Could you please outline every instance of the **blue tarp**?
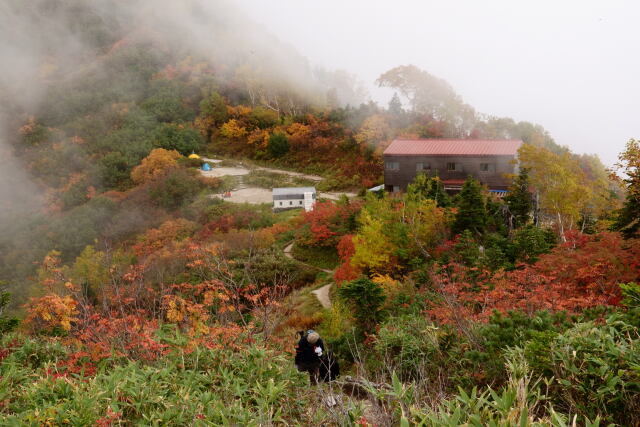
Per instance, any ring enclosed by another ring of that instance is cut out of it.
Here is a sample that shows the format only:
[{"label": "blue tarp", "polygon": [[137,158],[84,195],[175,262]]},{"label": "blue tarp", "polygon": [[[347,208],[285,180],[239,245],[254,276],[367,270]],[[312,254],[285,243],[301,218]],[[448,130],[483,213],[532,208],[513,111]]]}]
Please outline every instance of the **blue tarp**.
[{"label": "blue tarp", "polygon": [[205,161],[201,167],[202,170],[205,171],[209,171],[211,170],[211,166],[207,163]]}]

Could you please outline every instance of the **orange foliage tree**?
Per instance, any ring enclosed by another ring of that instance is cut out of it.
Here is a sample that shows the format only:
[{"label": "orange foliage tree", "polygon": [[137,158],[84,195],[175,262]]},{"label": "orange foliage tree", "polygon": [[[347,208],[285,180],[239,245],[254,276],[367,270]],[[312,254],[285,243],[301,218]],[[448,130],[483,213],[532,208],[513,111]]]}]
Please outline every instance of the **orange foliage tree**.
[{"label": "orange foliage tree", "polygon": [[150,229],[138,239],[138,243],[133,247],[136,254],[140,256],[149,254],[161,249],[173,241],[181,240],[193,234],[197,227],[194,222],[181,218],[173,220],[169,220],[165,222],[157,229]]},{"label": "orange foliage tree", "polygon": [[61,266],[60,253],[55,250],[46,255],[38,272],[38,277],[40,284],[44,289],[45,295],[31,299],[26,305],[27,311],[25,322],[32,330],[53,332],[57,330],[68,332],[72,329],[73,324],[78,320],[78,303],[79,289],[67,278],[67,270]]},{"label": "orange foliage tree", "polygon": [[158,148],[152,150],[148,156],[142,160],[141,164],[137,166],[132,170],[131,175],[132,180],[136,183],[139,184],[148,182],[163,174],[167,170],[177,166],[177,160],[182,157],[176,150],[167,150],[162,148]]}]

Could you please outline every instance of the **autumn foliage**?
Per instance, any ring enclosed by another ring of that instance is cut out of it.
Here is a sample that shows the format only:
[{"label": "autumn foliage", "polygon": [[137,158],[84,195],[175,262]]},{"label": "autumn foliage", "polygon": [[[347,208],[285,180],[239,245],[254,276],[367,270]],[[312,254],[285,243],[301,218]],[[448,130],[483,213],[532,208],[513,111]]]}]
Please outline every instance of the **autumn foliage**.
[{"label": "autumn foliage", "polygon": [[350,225],[354,225],[354,219],[356,214],[360,209],[362,205],[358,202],[351,202],[339,203],[329,200],[316,202],[312,211],[302,213],[302,226],[299,231],[299,242],[304,245],[311,246],[326,246],[335,247],[343,236],[349,231]]},{"label": "autumn foliage", "polygon": [[[379,425],[434,423],[448,408],[421,418],[420,404],[433,409],[457,389],[517,382],[518,415],[505,405],[508,422],[527,423],[551,406],[550,397],[526,396],[529,378],[541,377],[567,414],[600,415],[617,406],[617,424],[636,425],[637,402],[637,320],[625,289],[636,292],[640,274],[640,240],[634,238],[638,228],[638,142],[632,139],[620,159],[627,178],[615,185],[596,156],[576,155],[557,145],[542,127],[505,118],[482,118],[443,80],[409,64],[383,73],[376,83],[397,92],[387,108],[359,101],[355,80],[326,78],[311,94],[262,67],[269,61],[251,62],[239,52],[232,64],[201,60],[195,53],[160,42],[158,31],[99,19],[79,2],[72,2],[73,28],[98,48],[89,63],[46,58],[42,83],[48,86],[35,117],[27,110],[9,108],[6,152],[27,168],[44,200],[15,210],[11,200],[0,207],[16,219],[0,230],[0,272],[25,308],[22,330],[1,336],[0,373],[0,407],[0,416],[26,415],[13,424],[106,426],[139,423],[169,425],[230,424],[234,425],[347,424],[361,415],[344,400],[329,412],[344,412],[344,419],[325,419],[308,405],[301,376],[282,355],[292,351],[294,328],[320,330],[327,345],[348,365],[356,356],[358,374],[392,384],[378,387],[375,405],[386,418]],[[406,194],[376,194],[365,190],[383,181],[383,150],[393,138],[522,138],[519,161],[530,173],[520,181],[520,203],[492,196],[478,183],[468,182],[461,194],[449,200],[440,181],[420,176]],[[181,156],[193,152],[323,175],[315,184],[292,178],[296,185],[316,185],[319,194],[340,189],[355,193],[338,201],[319,199],[311,211],[272,213],[267,206],[240,206],[208,196],[249,181],[205,177]],[[495,422],[482,417],[502,406],[490,399],[510,398],[511,389],[492,389],[476,400],[491,407],[475,418],[481,404],[461,410],[478,424]],[[615,314],[562,335],[569,322],[603,308]],[[321,310],[310,290],[331,284],[332,308]],[[527,359],[530,370],[508,380],[504,365]],[[450,401],[453,413],[472,400],[459,395]],[[613,360],[587,374],[581,367],[608,359]],[[586,343],[600,333],[604,337],[589,349]],[[613,214],[624,193],[628,191],[623,209]],[[612,346],[611,354],[602,355],[603,342]],[[63,62],[78,65],[76,70],[65,70]],[[606,230],[611,224],[627,238]],[[294,240],[292,253],[282,252]],[[452,417],[442,424],[462,423]],[[361,416],[359,424],[374,425]],[[604,393],[595,399],[591,389]]]},{"label": "autumn foliage", "polygon": [[522,264],[512,271],[499,271],[495,274],[485,271],[480,276],[459,264],[443,265],[441,271],[433,274],[433,282],[443,299],[429,310],[429,314],[440,321],[450,323],[462,313],[470,318],[486,321],[495,310],[505,313],[510,310],[521,310],[529,315],[541,310],[578,313],[586,309],[604,305],[619,305],[621,297],[619,284],[636,280],[640,275],[640,242],[636,239],[625,240],[617,233],[604,233],[597,235],[588,235],[572,232],[567,234],[567,241],[539,259],[534,265]]},{"label": "autumn foliage", "polygon": [[139,184],[148,182],[156,178],[161,175],[170,168],[177,166],[177,160],[182,157],[176,150],[168,150],[161,148],[157,148],[152,150],[148,156],[142,160],[141,164],[133,169],[131,173],[131,177],[134,182]]},{"label": "autumn foliage", "polygon": [[355,252],[355,246],[353,242],[353,235],[344,235],[338,244],[337,248],[341,263],[334,272],[334,279],[338,284],[355,279],[361,274],[361,271],[353,266],[351,262],[351,259]]}]

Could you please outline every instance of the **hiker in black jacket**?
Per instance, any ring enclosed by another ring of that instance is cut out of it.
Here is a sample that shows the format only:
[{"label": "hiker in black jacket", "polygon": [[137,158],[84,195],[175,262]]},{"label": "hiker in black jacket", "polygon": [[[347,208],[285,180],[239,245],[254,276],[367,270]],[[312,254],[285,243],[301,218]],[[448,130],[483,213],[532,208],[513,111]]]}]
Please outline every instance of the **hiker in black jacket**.
[{"label": "hiker in black jacket", "polygon": [[301,337],[296,348],[295,363],[299,371],[309,371],[310,381],[314,386],[319,380],[326,381],[330,381],[336,378],[339,374],[339,368],[335,359],[332,354],[328,353],[325,349],[324,343],[317,332],[310,330],[305,334],[304,332],[299,332]]},{"label": "hiker in black jacket", "polygon": [[310,329],[307,333],[300,332],[301,337],[296,348],[295,364],[298,370],[302,372],[304,371],[309,372],[310,380],[311,384],[317,384],[319,379],[320,359],[325,350],[323,342],[318,333]]}]

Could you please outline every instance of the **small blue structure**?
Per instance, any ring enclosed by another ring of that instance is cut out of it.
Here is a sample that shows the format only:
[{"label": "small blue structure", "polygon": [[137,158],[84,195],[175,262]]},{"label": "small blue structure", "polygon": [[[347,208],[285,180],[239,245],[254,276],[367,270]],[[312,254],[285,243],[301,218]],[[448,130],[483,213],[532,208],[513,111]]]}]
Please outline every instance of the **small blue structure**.
[{"label": "small blue structure", "polygon": [[201,169],[203,171],[209,171],[211,170],[211,166],[207,163],[206,162],[202,164]]}]

